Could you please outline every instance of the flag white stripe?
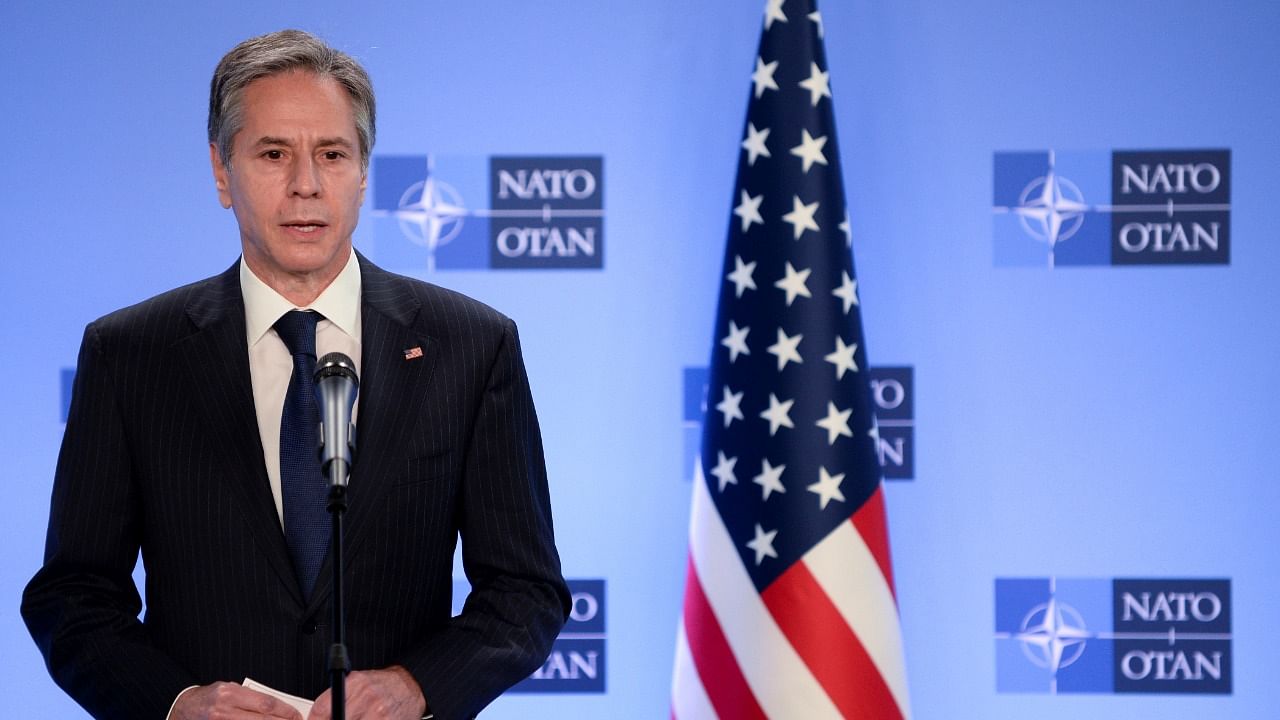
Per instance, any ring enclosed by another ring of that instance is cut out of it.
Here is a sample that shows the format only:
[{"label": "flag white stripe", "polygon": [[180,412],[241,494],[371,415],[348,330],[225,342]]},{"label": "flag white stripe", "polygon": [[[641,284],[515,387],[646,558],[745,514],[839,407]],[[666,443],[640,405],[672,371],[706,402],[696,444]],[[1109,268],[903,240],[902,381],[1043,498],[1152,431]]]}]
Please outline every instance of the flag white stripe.
[{"label": "flag white stripe", "polygon": [[676,720],[716,720],[716,713],[706,693],[693,661],[687,638],[683,619],[678,628],[672,688],[672,709]]},{"label": "flag white stripe", "polygon": [[895,599],[875,558],[851,521],[842,524],[806,554],[804,561],[818,583],[857,636],[887,685],[904,717],[909,720],[910,708],[898,613]]},{"label": "flag white stripe", "polygon": [[690,530],[690,550],[703,591],[718,620],[740,668],[765,714],[772,718],[804,717],[808,720],[841,719],[840,713],[778,626],[756,590],[708,493],[699,462],[695,473]]}]

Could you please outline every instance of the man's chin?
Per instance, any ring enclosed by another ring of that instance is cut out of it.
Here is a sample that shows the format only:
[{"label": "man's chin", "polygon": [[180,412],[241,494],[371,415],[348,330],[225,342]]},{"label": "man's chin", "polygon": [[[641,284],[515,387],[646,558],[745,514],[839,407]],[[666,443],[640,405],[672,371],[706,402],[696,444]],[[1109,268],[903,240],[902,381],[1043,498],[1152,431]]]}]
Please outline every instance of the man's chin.
[{"label": "man's chin", "polygon": [[316,244],[305,244],[291,246],[287,251],[273,254],[265,257],[255,257],[247,252],[245,256],[251,270],[260,275],[285,275],[297,278],[307,278],[319,275],[336,275],[346,263],[350,249],[349,244],[335,248]]}]

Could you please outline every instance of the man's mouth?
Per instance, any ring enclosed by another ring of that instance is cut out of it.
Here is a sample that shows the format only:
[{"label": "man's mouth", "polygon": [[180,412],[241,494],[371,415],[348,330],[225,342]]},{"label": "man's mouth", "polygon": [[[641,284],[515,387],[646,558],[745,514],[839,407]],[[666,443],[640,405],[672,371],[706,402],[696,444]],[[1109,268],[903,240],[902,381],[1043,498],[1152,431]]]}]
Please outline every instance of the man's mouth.
[{"label": "man's mouth", "polygon": [[327,227],[326,223],[319,221],[307,220],[296,221],[283,223],[284,226],[292,230],[303,233],[311,233]]}]

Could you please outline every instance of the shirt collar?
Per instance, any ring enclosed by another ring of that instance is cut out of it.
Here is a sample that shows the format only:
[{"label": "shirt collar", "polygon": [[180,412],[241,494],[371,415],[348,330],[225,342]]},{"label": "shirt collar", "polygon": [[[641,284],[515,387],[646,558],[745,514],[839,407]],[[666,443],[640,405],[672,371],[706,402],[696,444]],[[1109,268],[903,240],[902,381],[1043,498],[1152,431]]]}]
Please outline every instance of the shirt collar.
[{"label": "shirt collar", "polygon": [[247,344],[252,347],[270,330],[276,321],[287,312],[296,309],[313,310],[321,314],[339,329],[352,338],[360,339],[360,302],[362,286],[358,260],[353,249],[346,264],[337,276],[311,304],[305,307],[297,307],[259,278],[249,269],[242,256],[239,269],[240,283],[245,308]]}]

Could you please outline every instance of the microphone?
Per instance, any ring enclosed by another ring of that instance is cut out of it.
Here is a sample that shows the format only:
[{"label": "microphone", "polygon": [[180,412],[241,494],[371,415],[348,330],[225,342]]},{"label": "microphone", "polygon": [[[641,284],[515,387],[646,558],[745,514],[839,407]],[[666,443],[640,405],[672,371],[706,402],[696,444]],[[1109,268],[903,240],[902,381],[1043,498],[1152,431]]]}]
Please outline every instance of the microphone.
[{"label": "microphone", "polygon": [[[330,480],[331,485],[346,486],[352,462],[352,453],[355,443],[355,431],[351,418],[359,384],[353,361],[344,353],[334,352],[325,355],[318,361],[314,379],[321,418],[319,451],[322,471]],[[332,472],[335,461],[339,463],[338,472]]]}]

